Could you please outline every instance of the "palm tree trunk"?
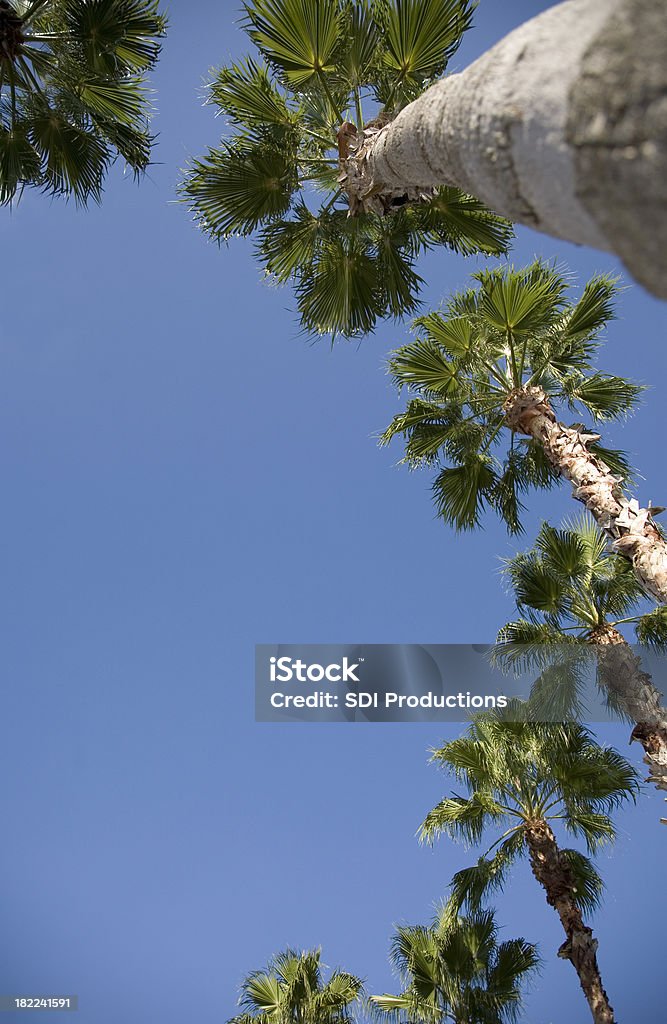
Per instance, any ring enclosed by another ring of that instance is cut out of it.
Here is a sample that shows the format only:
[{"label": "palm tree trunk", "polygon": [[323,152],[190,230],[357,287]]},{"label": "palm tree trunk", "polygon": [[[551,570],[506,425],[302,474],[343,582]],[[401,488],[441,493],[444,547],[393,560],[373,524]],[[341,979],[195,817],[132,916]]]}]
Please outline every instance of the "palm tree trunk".
[{"label": "palm tree trunk", "polygon": [[627,500],[621,488],[621,481],[600,458],[588,450],[587,445],[599,439],[599,435],[581,433],[579,429],[559,423],[543,390],[539,387],[525,386],[512,392],[504,406],[507,425],[513,430],[531,437],[542,447],[549,461],[562,476],[573,484],[573,496],[584,504],[601,528],[611,539],[613,549],[629,559],[642,586],[659,603],[667,603],[667,544],[653,520],[650,508],[640,508],[636,500]]},{"label": "palm tree trunk", "polygon": [[641,662],[620,632],[611,625],[605,624],[590,632],[588,640],[597,647],[599,674],[600,681],[613,697],[618,707],[636,723],[630,741],[639,740],[645,752],[644,762],[651,768],[648,782],[654,783],[659,790],[667,791],[667,710],[661,704],[662,696],[653,684],[650,676],[642,670]]},{"label": "palm tree trunk", "polygon": [[595,1024],[615,1024],[614,1013],[603,985],[597,961],[596,951],[598,943],[589,927],[584,925],[581,913],[574,900],[575,888],[569,864],[559,849],[553,832],[545,820],[535,820],[526,827],[525,834],[533,874],[546,893],[547,902],[557,911],[567,937],[557,954],[561,957],[570,960],[578,975],[581,987],[588,1002]]},{"label": "palm tree trunk", "polygon": [[616,253],[639,282],[655,294],[667,298],[667,107],[662,100],[667,88],[667,22],[662,5],[652,0],[567,0],[517,28],[463,72],[439,81],[405,109],[382,132],[369,134],[345,165],[351,212],[379,207],[382,194],[422,186],[453,185],[476,196],[499,214],[554,236]]}]

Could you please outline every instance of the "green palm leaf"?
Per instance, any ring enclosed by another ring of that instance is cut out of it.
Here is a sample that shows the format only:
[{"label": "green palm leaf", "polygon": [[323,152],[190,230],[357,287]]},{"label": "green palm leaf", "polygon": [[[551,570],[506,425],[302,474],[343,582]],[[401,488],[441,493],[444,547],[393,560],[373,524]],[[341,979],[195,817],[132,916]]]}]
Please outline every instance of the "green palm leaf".
[{"label": "green palm leaf", "polygon": [[479,526],[481,517],[487,505],[494,505],[498,479],[488,458],[479,455],[468,457],[463,464],[455,467],[442,469],[433,483],[433,491],[438,516],[458,530],[471,530]]},{"label": "green palm leaf", "polygon": [[419,390],[434,396],[446,396],[456,389],[456,365],[447,359],[439,347],[431,341],[418,341],[399,350],[390,360],[389,369],[395,382],[399,387],[417,385]]},{"label": "green palm leaf", "polygon": [[210,87],[210,101],[216,104],[222,112],[228,115],[238,124],[254,129],[272,127],[286,129],[293,128],[296,116],[288,107],[285,97],[271,82],[267,66],[248,58],[218,70]]},{"label": "green palm leaf", "polygon": [[640,617],[637,624],[636,633],[638,642],[661,652],[667,650],[667,606],[661,606]]},{"label": "green palm leaf", "polygon": [[166,31],[166,19],[159,13],[158,4],[144,0],[63,0],[61,7],[65,29],[70,39],[81,46],[85,63],[101,74],[132,74],[142,73],[154,66],[160,52],[160,46],[157,41]]},{"label": "green palm leaf", "polygon": [[371,0],[348,0],[342,7],[342,23],[341,34],[346,43],[338,59],[340,69],[339,76],[341,85],[347,89],[356,89],[365,85],[373,79],[373,69],[381,39],[380,27],[374,17]]},{"label": "green palm leaf", "polygon": [[448,62],[460,45],[461,36],[470,25],[475,4],[465,0],[398,0],[395,4],[384,2],[376,4],[384,42],[382,62],[389,73],[390,91],[380,90],[383,102],[387,103],[398,95],[404,102],[415,97],[427,82],[443,73]]},{"label": "green palm leaf", "polygon": [[131,127],[141,121],[145,107],[144,91],[141,79],[127,80],[121,83],[99,79],[89,78],[78,83],[77,91],[82,103],[92,115],[125,127]]},{"label": "green palm leaf", "polygon": [[39,179],[41,171],[41,160],[40,155],[26,135],[27,125],[16,123],[12,129],[0,128],[0,204],[5,204],[11,201],[22,184],[27,181]]},{"label": "green palm leaf", "polygon": [[582,336],[594,336],[606,326],[615,316],[613,299],[618,292],[618,279],[608,276],[595,275],[585,286],[578,302],[569,312],[566,319],[566,332],[569,337]]},{"label": "green palm leaf", "polygon": [[515,1020],[521,1005],[521,988],[540,963],[536,947],[521,938],[498,944],[498,929],[493,911],[479,910],[464,917],[455,913],[440,914],[431,926],[402,926],[397,928],[391,943],[390,960],[405,989],[400,995],[371,996],[371,1005],[401,1024],[438,1024],[443,1020],[479,1022],[483,1024],[502,1024]]},{"label": "green palm leaf", "polygon": [[227,1024],[283,1024],[287,1021],[311,1022],[315,1024],[347,1024],[350,1020],[349,1008],[358,1001],[362,988],[361,980],[346,972],[335,970],[326,983],[322,976],[319,950],[299,952],[289,948],[275,955],[270,961],[266,970],[253,972],[247,976],[242,985],[239,1003],[244,1012],[232,1018]]},{"label": "green palm leaf", "polygon": [[592,913],[600,908],[604,891],[604,883],[590,860],[578,851],[570,849],[561,850],[561,855],[568,865],[572,876],[574,901],[581,911],[585,913]]},{"label": "green palm leaf", "polygon": [[560,309],[559,296],[555,300],[552,275],[542,275],[531,281],[529,275],[511,271],[504,275],[486,274],[479,275],[483,283],[483,292],[479,307],[482,317],[491,325],[504,332],[510,332],[514,335],[521,334],[533,334],[550,327]]},{"label": "green palm leaf", "polygon": [[97,201],[101,198],[103,177],[110,160],[110,152],[94,130],[88,130],[72,123],[55,109],[43,104],[40,110],[32,116],[29,129],[29,140],[41,158],[44,187],[54,194],[71,195],[79,202],[83,203],[90,197]]},{"label": "green palm leaf", "polygon": [[318,0],[255,0],[244,5],[247,18],[248,34],[272,65],[295,90],[302,89],[323,73],[329,73],[335,70],[334,56],[338,47],[341,28],[340,11],[335,3],[322,3]]},{"label": "green palm leaf", "polygon": [[371,331],[377,315],[381,313],[382,296],[377,267],[370,244],[361,237],[343,236],[323,243],[308,274],[303,275],[296,289],[297,301],[302,323],[312,333],[350,336]]},{"label": "green palm leaf", "polygon": [[234,236],[251,234],[263,220],[281,217],[289,209],[296,182],[290,157],[279,150],[250,142],[239,141],[234,146],[228,145],[219,150],[211,150],[205,160],[196,162],[185,187],[196,217],[202,228],[214,237],[225,239]]},{"label": "green palm leaf", "polygon": [[415,223],[424,234],[423,243],[425,248],[431,248],[436,245],[444,245],[463,256],[468,256],[480,251],[492,255],[508,249],[514,236],[511,225],[494,215],[477,199],[452,186],[438,187],[433,199],[429,202],[414,208],[412,214]]},{"label": "green palm leaf", "polygon": [[634,408],[640,395],[646,388],[616,376],[594,373],[586,378],[573,382],[572,386],[567,388],[566,394],[570,400],[578,402],[587,409],[595,420],[609,421],[626,417]]},{"label": "green palm leaf", "polygon": [[[438,347],[456,358],[464,357],[470,350],[473,338],[473,326],[465,317],[446,319],[436,311],[413,321],[415,328],[423,330],[434,347]],[[399,377],[398,384],[413,382],[409,380],[403,382]],[[414,383],[419,383],[419,378],[414,376]]]}]

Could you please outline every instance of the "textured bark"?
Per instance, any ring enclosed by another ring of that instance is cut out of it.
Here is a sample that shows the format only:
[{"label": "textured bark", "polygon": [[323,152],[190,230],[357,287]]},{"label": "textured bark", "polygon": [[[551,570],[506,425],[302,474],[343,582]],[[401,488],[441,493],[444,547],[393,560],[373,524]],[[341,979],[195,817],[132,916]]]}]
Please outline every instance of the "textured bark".
[{"label": "textured bark", "polygon": [[577,972],[581,986],[590,1008],[595,1024],[615,1024],[614,1013],[603,985],[597,961],[596,951],[598,944],[590,928],[584,924],[581,913],[574,900],[576,889],[569,864],[558,847],[554,834],[546,821],[538,820],[526,826],[525,835],[533,874],[545,891],[548,904],[554,908],[559,916],[567,937],[558,951],[559,956],[570,961]]},{"label": "textured bark", "polygon": [[600,681],[613,698],[615,705],[636,723],[630,740],[640,742],[645,752],[644,762],[651,768],[648,782],[654,783],[658,789],[667,791],[667,710],[661,704],[662,696],[653,684],[650,676],[642,670],[641,662],[620,632],[608,623],[590,632],[588,639],[590,643],[596,645]]},{"label": "textured bark", "polygon": [[650,508],[640,508],[638,502],[624,496],[620,480],[601,459],[588,450],[587,445],[599,439],[599,435],[585,433],[574,427],[567,427],[558,422],[544,391],[538,387],[524,387],[511,393],[504,405],[507,425],[512,429],[532,437],[543,449],[550,462],[559,473],[573,484],[573,496],[584,504],[601,528],[611,539],[613,549],[630,560],[640,582],[649,595],[660,603],[667,603],[667,544],[653,519]]},{"label": "textured bark", "polygon": [[502,216],[558,237],[618,254],[633,275],[653,293],[667,298],[667,23],[663,5],[652,0],[567,0],[516,29],[463,72],[443,79],[405,108],[388,127],[364,137],[344,165],[343,186],[350,196],[350,214],[366,210],[384,213],[385,196],[440,185],[454,185],[479,198]]}]

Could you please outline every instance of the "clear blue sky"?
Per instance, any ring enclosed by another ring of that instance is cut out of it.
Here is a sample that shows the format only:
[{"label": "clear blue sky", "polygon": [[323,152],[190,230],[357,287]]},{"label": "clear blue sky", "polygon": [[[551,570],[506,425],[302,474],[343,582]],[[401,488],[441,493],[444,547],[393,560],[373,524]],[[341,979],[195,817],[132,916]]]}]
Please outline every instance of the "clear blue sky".
[{"label": "clear blue sky", "polygon": [[[398,407],[383,368],[386,353],[407,335],[390,324],[359,345],[310,345],[297,333],[288,292],[262,286],[248,243],[219,250],[204,241],[172,198],[180,166],[215,140],[221,126],[199,102],[207,68],[245,50],[235,1],[171,4],[171,28],[159,70],[158,162],[140,188],[116,173],[101,208],[84,212],[29,194],[14,212],[2,211],[4,304],[0,329],[0,393],[2,697],[1,991],[78,992],[81,1024],[214,1024],[232,1015],[241,977],[284,946],[322,946],[324,961],[366,976],[370,991],[393,990],[386,955],[393,922],[426,922],[450,875],[473,855],[443,842],[433,850],[419,847],[413,835],[425,812],[444,794],[448,782],[427,764],[427,749],[448,736],[444,726],[284,726],[253,723],[253,645],[257,642],[485,642],[512,613],[498,577],[498,558],[518,548],[489,520],[484,532],[457,538],[432,517],[428,477],[396,468],[398,450],[377,450],[374,437]],[[657,823],[665,805],[650,793],[619,819],[620,841],[600,859],[610,896],[596,921],[602,969],[620,1021],[655,1020],[664,1001],[664,871],[667,830]],[[643,475],[641,498],[666,503],[664,440],[665,308],[634,287],[624,293],[601,368],[656,384],[636,418],[608,435],[632,453]],[[525,868],[517,873],[499,908],[507,937],[520,934],[540,942],[547,967],[530,995],[527,1024],[588,1021],[572,967],[553,956],[562,938],[556,918]],[[548,2],[481,0],[474,27],[455,61],[458,69]],[[595,270],[617,270],[613,259],[520,230],[513,259],[558,256],[582,279]],[[477,263],[438,253],[423,265],[431,303],[463,284]],[[555,522],[573,505],[564,489],[531,504],[526,544],[546,514]],[[639,747],[626,747],[628,729],[605,732],[639,762]]]}]

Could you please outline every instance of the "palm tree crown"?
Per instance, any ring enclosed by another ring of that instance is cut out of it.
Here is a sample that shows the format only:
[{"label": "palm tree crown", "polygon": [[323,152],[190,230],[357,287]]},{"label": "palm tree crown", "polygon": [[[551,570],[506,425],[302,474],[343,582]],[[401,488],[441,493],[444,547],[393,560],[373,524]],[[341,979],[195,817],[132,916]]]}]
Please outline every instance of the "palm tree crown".
[{"label": "palm tree crown", "polygon": [[473,0],[247,0],[243,26],[257,54],[216,71],[208,98],[231,125],[231,134],[189,168],[180,190],[201,228],[216,240],[255,234],[257,256],[270,278],[279,283],[293,281],[301,324],[308,332],[350,336],[371,332],[378,318],[414,313],[421,282],[414,265],[420,252],[441,244],[463,254],[504,252],[510,236],[509,224],[489,212],[478,201],[454,188],[401,191],[378,213],[349,218],[345,206],[341,165],[363,134],[375,131],[444,71],[472,17]]},{"label": "palm tree crown", "polygon": [[[592,365],[602,330],[613,317],[614,280],[601,275],[589,280],[577,302],[568,301],[568,280],[555,266],[538,261],[523,269],[501,267],[472,275],[480,284],[452,297],[442,309],[415,320],[418,339],[396,351],[388,367],[399,390],[407,388],[414,396],[381,437],[384,444],[399,434],[405,439],[405,461],[411,466],[441,467],[432,487],[438,515],[459,530],[476,528],[486,506],[496,511],[511,532],[521,532],[521,495],[531,488],[551,488],[559,473],[533,438],[517,442],[517,429],[507,416],[513,401],[528,390],[540,390],[549,402],[582,409],[595,420],[612,420],[629,414],[642,388],[621,378],[596,372]],[[594,436],[583,435],[589,452],[599,455],[618,475],[627,476],[629,466],[621,453],[601,448]]]},{"label": "palm tree crown", "polygon": [[[639,780],[633,767],[616,750],[598,745],[583,725],[505,721],[496,715],[483,714],[470,725],[465,735],[434,751],[432,760],[452,773],[469,794],[444,798],[428,815],[420,828],[420,839],[429,842],[443,834],[478,846],[489,828],[501,832],[477,867],[457,873],[451,886],[455,906],[477,908],[488,893],[502,886],[510,866],[527,852],[526,835],[535,822],[558,822],[573,836],[584,840],[590,854],[616,836],[611,812],[636,794]],[[566,854],[577,877],[576,903],[583,909],[593,909],[598,903],[603,886],[590,860],[573,849]]]},{"label": "palm tree crown", "polygon": [[323,982],[319,950],[299,952],[288,949],[273,957],[266,970],[252,972],[243,982],[239,1002],[243,1011],[229,1020],[228,1024],[352,1024],[351,1006],[360,998],[362,981],[347,972],[333,971],[328,981]]},{"label": "palm tree crown", "polygon": [[371,1001],[399,1024],[442,1024],[445,1020],[458,1024],[504,1024],[518,1019],[522,1003],[521,989],[540,962],[536,947],[521,938],[500,943],[493,911],[483,910],[454,920],[448,913],[441,913],[431,927],[399,926],[392,941],[391,960],[405,987],[401,995],[371,996]]},{"label": "palm tree crown", "polygon": [[637,641],[663,651],[667,646],[667,608],[663,606],[648,611],[646,597],[628,562],[609,551],[606,537],[589,516],[584,515],[565,523],[561,530],[543,522],[533,548],[504,561],[503,571],[512,588],[520,618],[505,625],[498,633],[499,648],[507,645],[562,644],[577,640],[590,640],[620,625],[632,623]]},{"label": "palm tree crown", "polygon": [[421,827],[421,839],[431,841],[442,833],[477,846],[490,828],[500,834],[475,866],[458,872],[452,880],[449,913],[456,916],[464,905],[475,911],[490,892],[503,887],[512,864],[527,853],[533,875],[544,890],[547,901],[558,914],[566,936],[558,954],[573,964],[596,1024],[614,1024],[613,1011],[601,980],[592,930],[583,921],[582,913],[598,906],[603,884],[590,859],[575,849],[561,849],[552,828],[560,824],[571,834],[584,840],[590,854],[615,837],[611,811],[637,794],[638,778],[632,766],[616,751],[599,746],[587,730],[577,723],[564,725],[502,720],[498,715],[479,715],[465,735],[434,752],[433,760],[449,770],[468,792],[445,798],[429,813]]},{"label": "palm tree crown", "polygon": [[[605,536],[589,517],[581,517],[558,530],[546,523],[541,528],[534,547],[506,561],[504,571],[512,585],[520,617],[501,628],[493,660],[512,668],[521,663],[541,669],[527,706],[532,715],[550,718],[580,716],[585,712],[579,696],[594,666],[599,690],[604,693],[610,707],[634,723],[631,739],[641,742],[651,773],[648,780],[667,791],[667,711],[663,705],[664,698],[642,665],[642,655],[632,650],[618,627],[632,623],[637,641],[663,653],[667,650],[667,606],[645,611],[646,598],[628,561],[608,552]],[[569,645],[564,658],[563,644]]]},{"label": "palm tree crown", "polygon": [[137,174],[148,167],[153,139],[147,128],[149,109],[146,97],[145,75],[156,63],[167,23],[154,0],[11,0],[0,0],[0,203],[8,204],[25,185],[35,186],[51,194],[73,196],[78,203],[100,199],[104,177],[112,161],[119,155]]}]

